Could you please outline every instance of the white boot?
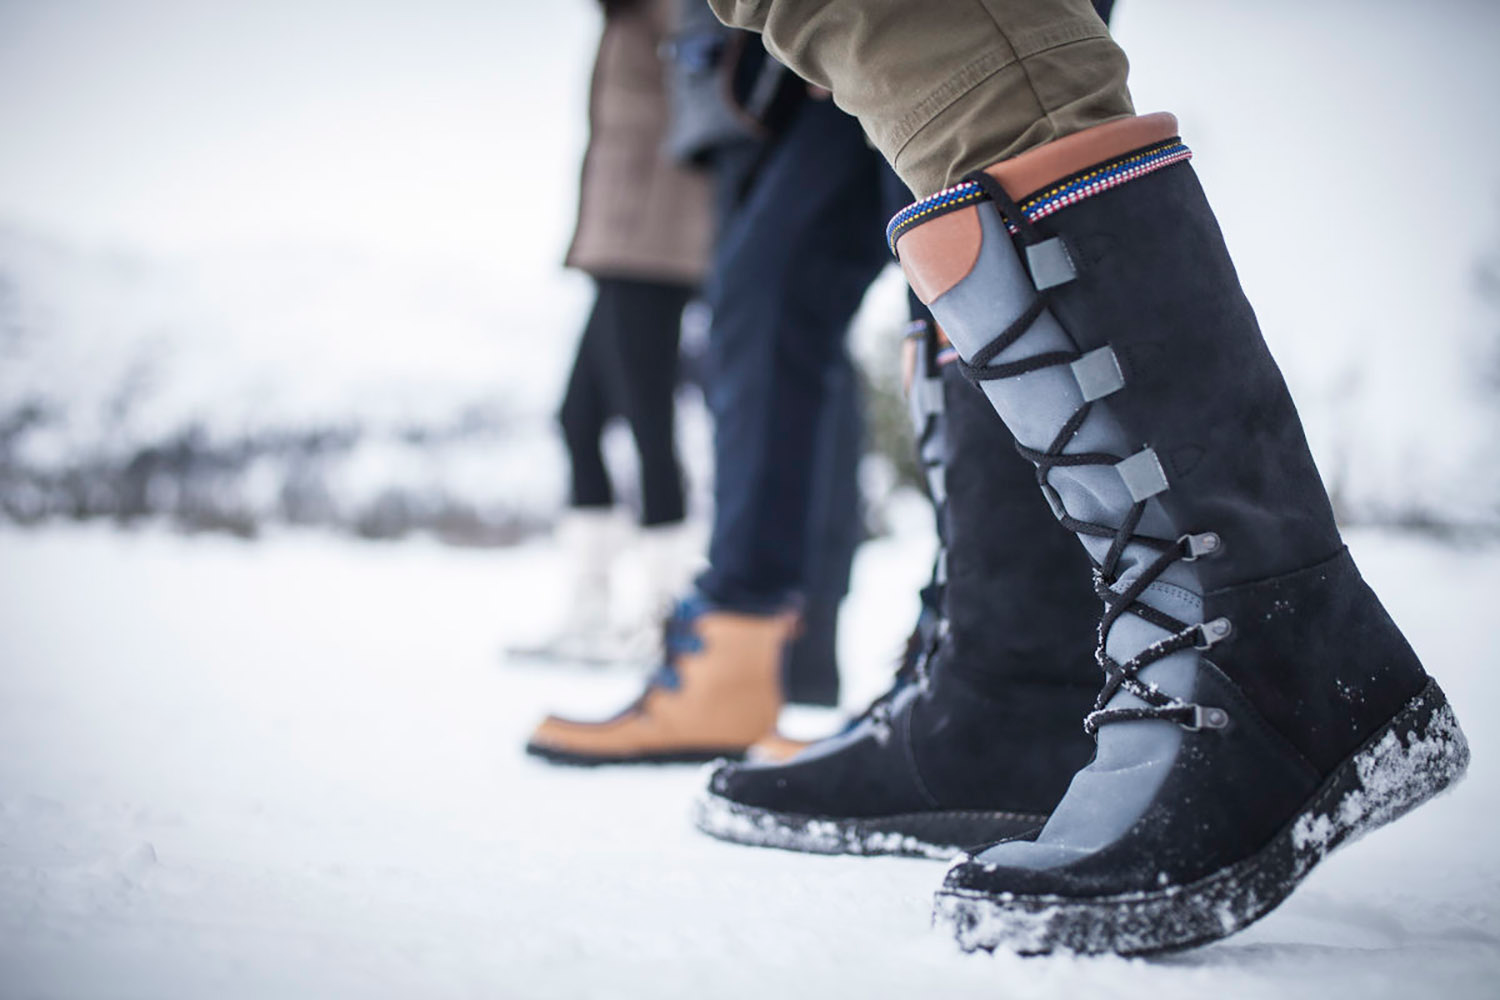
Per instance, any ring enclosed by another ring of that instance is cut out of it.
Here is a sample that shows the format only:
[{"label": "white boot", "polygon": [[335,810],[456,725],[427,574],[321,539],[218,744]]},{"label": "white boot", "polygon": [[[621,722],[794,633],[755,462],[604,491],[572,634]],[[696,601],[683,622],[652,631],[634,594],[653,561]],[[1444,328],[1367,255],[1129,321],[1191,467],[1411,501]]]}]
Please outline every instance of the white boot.
[{"label": "white boot", "polygon": [[629,611],[618,633],[621,650],[626,659],[653,666],[660,653],[662,623],[670,613],[677,599],[686,593],[696,561],[696,537],[684,522],[637,528],[629,557],[635,569],[630,579],[639,588],[628,604]]},{"label": "white boot", "polygon": [[568,584],[560,619],[553,635],[533,648],[517,649],[518,653],[553,659],[597,663],[614,661],[622,656],[618,632],[613,626],[611,580],[614,562],[622,547],[624,526],[613,508],[570,508],[559,522],[556,534],[560,551],[567,564]]},{"label": "white boot", "polygon": [[673,604],[686,590],[695,563],[693,540],[684,521],[642,528],[637,533],[635,551],[642,571],[644,604],[655,619],[670,611]]}]

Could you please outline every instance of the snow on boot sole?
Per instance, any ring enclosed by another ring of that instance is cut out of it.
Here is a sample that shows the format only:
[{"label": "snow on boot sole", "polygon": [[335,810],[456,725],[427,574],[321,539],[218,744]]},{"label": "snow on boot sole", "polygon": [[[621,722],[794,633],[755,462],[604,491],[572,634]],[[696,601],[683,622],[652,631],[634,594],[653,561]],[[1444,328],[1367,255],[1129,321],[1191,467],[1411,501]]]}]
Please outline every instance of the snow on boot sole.
[{"label": "snow on boot sole", "polygon": [[694,822],[699,830],[715,838],[744,845],[830,855],[895,856],[948,860],[969,846],[1034,834],[1046,820],[1047,816],[994,811],[955,810],[862,818],[845,818],[798,815],[745,805],[706,790],[694,803]]},{"label": "snow on boot sole", "polygon": [[1160,890],[1093,899],[1011,894],[992,896],[958,890],[939,891],[935,899],[934,922],[949,925],[963,951],[1008,949],[1024,955],[1059,951],[1137,955],[1191,947],[1229,936],[1273,910],[1332,849],[1394,820],[1444,790],[1463,775],[1469,762],[1469,746],[1441,689],[1434,680],[1335,770],[1300,813],[1254,856],[1193,883]]}]

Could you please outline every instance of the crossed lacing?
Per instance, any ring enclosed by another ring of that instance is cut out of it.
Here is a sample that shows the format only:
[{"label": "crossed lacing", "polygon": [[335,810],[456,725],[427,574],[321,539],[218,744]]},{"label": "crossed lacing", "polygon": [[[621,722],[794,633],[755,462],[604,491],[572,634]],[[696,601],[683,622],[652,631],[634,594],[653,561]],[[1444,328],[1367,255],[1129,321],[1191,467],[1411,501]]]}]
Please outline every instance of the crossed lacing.
[{"label": "crossed lacing", "polygon": [[[1038,483],[1049,498],[1061,524],[1074,533],[1113,540],[1108,550],[1094,570],[1094,590],[1106,606],[1098,625],[1095,658],[1105,675],[1105,682],[1083,726],[1093,736],[1101,725],[1128,720],[1155,719],[1174,721],[1190,729],[1223,727],[1228,714],[1172,697],[1137,676],[1146,666],[1187,647],[1205,649],[1228,635],[1227,619],[1201,624],[1187,624],[1139,600],[1141,595],[1176,560],[1191,561],[1206,553],[1198,542],[1213,535],[1185,535],[1173,541],[1135,533],[1147,507],[1147,499],[1135,502],[1118,527],[1080,520],[1067,513],[1048,478],[1052,468],[1117,464],[1126,457],[1098,451],[1064,454],[1064,449],[1088,418],[1094,401],[1086,401],[1068,418],[1046,450],[1035,450],[1017,442],[1017,450],[1036,465]],[[1007,364],[991,365],[992,361],[1023,336],[1050,305],[1053,288],[1038,289],[1032,301],[1007,328],[960,365],[965,377],[976,384],[1076,362],[1082,355],[1076,351],[1050,351]],[[1170,633],[1121,664],[1107,654],[1105,645],[1111,626],[1128,612]],[[964,178],[979,185],[1023,245],[1034,245],[1044,240],[1024,211],[1018,207],[996,180],[979,171]],[[1123,590],[1116,591],[1119,564],[1131,542],[1155,551],[1157,555]],[[1122,689],[1147,703],[1145,707],[1109,708],[1104,707]]]},{"label": "crossed lacing", "polygon": [[695,598],[687,598],[676,602],[662,624],[662,661],[648,682],[647,691],[656,686],[673,690],[680,688],[680,676],[675,662],[680,655],[703,651],[703,642],[694,625],[703,610],[702,602]]}]

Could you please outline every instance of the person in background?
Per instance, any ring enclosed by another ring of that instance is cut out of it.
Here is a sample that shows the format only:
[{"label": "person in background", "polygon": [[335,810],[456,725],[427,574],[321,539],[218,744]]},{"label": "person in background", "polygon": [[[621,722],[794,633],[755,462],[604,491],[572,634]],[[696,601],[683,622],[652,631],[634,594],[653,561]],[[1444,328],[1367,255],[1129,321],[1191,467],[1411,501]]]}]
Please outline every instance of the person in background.
[{"label": "person in background", "polygon": [[[713,311],[705,392],[715,421],[715,507],[707,564],[668,625],[664,663],[644,693],[622,712],[599,723],[550,716],[532,733],[528,752],[553,762],[598,764],[701,760],[740,755],[772,735],[787,692],[827,703],[838,696],[834,621],[848,581],[853,550],[863,531],[856,479],[861,440],[857,387],[845,345],[846,333],[866,290],[887,263],[881,235],[884,218],[910,196],[867,144],[856,121],[776,65],[738,60],[724,67],[725,76],[750,81],[739,106],[765,101],[748,141],[730,140],[704,157],[714,163],[723,222],[705,295]],[[794,654],[800,629],[814,652],[800,664]],[[757,39],[744,39],[765,58]]]},{"label": "person in background", "polygon": [[[705,759],[746,754],[776,758],[799,749],[773,731],[781,700],[838,691],[835,651],[837,608],[848,586],[850,564],[859,535],[857,467],[861,436],[856,384],[844,341],[863,294],[886,263],[880,228],[911,194],[868,143],[858,123],[769,57],[755,37],[723,28],[700,0],[686,0],[672,48],[675,106],[669,141],[680,159],[714,167],[721,230],[707,296],[714,309],[707,394],[715,419],[716,505],[707,566],[670,625],[665,662],[645,693],[623,712],[599,724],[549,716],[532,736],[527,750],[552,761],[599,763]],[[776,666],[787,662],[779,689]],[[710,642],[704,631],[728,634]]]},{"label": "person in background", "polygon": [[[671,31],[673,0],[608,0],[590,91],[590,134],[582,170],[577,226],[565,262],[595,279],[595,300],[580,341],[559,416],[570,464],[570,503],[559,530],[571,577],[567,614],[557,633],[534,652],[566,660],[617,661],[641,651],[640,634],[651,633],[682,585],[689,561],[682,530],[685,512],[684,483],[675,445],[675,398],[682,313],[708,269],[712,240],[711,182],[703,172],[679,165],[663,149],[670,111],[659,50]],[[628,541],[600,444],[607,422],[618,415],[628,423],[640,462],[640,528],[634,547],[647,592],[634,602],[647,618],[621,622],[611,594],[611,566]]]},{"label": "person in background", "polygon": [[[808,94],[804,83],[767,55],[757,36],[724,27],[702,0],[679,0],[679,19],[667,53],[672,105],[667,148],[679,161],[708,170],[713,180],[718,251],[752,223],[746,221],[764,170]],[[807,514],[810,541],[797,594],[798,624],[783,661],[782,690],[788,704],[837,705],[840,689],[837,643],[840,604],[847,592],[854,553],[866,533],[857,473],[864,449],[864,415],[858,375],[848,354],[842,351],[825,374],[826,402],[814,432],[812,493]],[[754,421],[764,422],[772,397],[765,389],[782,381],[788,353],[774,349],[773,331],[780,325],[799,330],[826,322],[816,307],[803,316],[787,317],[784,302],[763,300],[772,290],[765,263],[742,253],[732,270],[716,265],[705,287],[716,316],[701,360],[702,385],[722,434],[716,438],[717,456],[727,473],[716,492],[711,544],[717,551],[758,549],[764,542],[753,521],[740,516],[745,504],[755,502],[755,480],[744,478],[737,430]],[[769,373],[761,391],[738,392],[714,381],[714,373],[742,379],[735,366],[723,364],[726,352],[759,351],[755,371]],[[809,285],[800,296],[816,302],[823,289]],[[830,322],[839,327],[841,318],[835,311]],[[801,276],[789,275],[782,283],[797,282]]]}]

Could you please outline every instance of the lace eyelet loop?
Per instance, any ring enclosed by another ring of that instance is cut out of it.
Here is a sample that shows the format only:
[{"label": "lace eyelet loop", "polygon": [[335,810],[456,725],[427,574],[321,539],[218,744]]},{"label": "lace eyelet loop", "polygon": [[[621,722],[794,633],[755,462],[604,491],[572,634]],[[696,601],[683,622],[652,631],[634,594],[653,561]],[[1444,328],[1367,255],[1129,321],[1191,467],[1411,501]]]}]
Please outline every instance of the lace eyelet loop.
[{"label": "lace eyelet loop", "polygon": [[1228,618],[1220,617],[1204,623],[1198,626],[1200,641],[1195,643],[1193,648],[1199,650],[1206,650],[1230,637],[1233,631],[1233,626]]},{"label": "lace eyelet loop", "polygon": [[1181,535],[1176,541],[1182,553],[1181,562],[1193,562],[1205,557],[1214,556],[1222,550],[1223,545],[1221,537],[1215,532],[1210,531],[1196,534],[1189,533]]},{"label": "lace eyelet loop", "polygon": [[1226,728],[1229,722],[1229,715],[1224,709],[1210,706],[1192,705],[1192,721],[1180,723],[1181,727],[1190,732],[1197,732],[1205,730],[1218,730]]}]

